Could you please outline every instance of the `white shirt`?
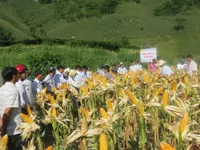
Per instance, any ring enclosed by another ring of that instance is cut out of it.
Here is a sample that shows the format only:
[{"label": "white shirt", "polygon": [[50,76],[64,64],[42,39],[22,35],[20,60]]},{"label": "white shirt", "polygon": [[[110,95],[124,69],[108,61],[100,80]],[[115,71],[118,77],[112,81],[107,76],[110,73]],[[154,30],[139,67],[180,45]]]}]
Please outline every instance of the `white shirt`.
[{"label": "white shirt", "polygon": [[193,74],[193,72],[197,72],[196,73],[197,76],[198,67],[196,62],[193,61],[189,63],[188,66],[188,72],[191,74]]},{"label": "white shirt", "polygon": [[174,74],[174,73],[170,67],[166,65],[163,66],[161,71],[163,76],[170,76]]},{"label": "white shirt", "polygon": [[25,88],[28,98],[28,100],[32,105],[32,81],[29,79],[25,79],[23,82],[23,84]]},{"label": "white shirt", "polygon": [[32,91],[34,98],[36,97],[37,93],[42,92],[43,88],[42,89],[42,84],[36,77],[32,84]]},{"label": "white shirt", "polygon": [[43,81],[43,82],[45,85],[46,88],[47,86],[48,91],[52,91],[52,86],[54,85],[54,81],[53,76],[52,77],[49,73],[49,75],[47,75]]},{"label": "white shirt", "polygon": [[142,66],[139,64],[135,64],[137,65],[132,65],[129,67],[129,71],[135,72],[140,71],[142,71]]},{"label": "white shirt", "polygon": [[63,84],[68,82],[66,81],[68,80],[64,79],[64,75],[62,74],[57,70],[56,69],[56,73],[54,77],[54,84],[56,88],[57,88]]},{"label": "white shirt", "polygon": [[183,70],[187,68],[187,64],[178,64],[177,67],[178,70]]},{"label": "white shirt", "polygon": [[123,67],[119,67],[117,72],[120,74],[126,74],[127,72],[127,71],[126,67],[121,68]]},{"label": "white shirt", "polygon": [[97,73],[101,75],[105,74],[103,73],[105,72],[101,69],[98,69]]},{"label": "white shirt", "polygon": [[68,78],[68,82],[66,82],[70,85],[71,85],[76,88],[80,88],[83,84],[81,83],[77,83],[70,75]]},{"label": "white shirt", "polygon": [[14,84],[10,82],[6,82],[0,89],[0,114],[2,118],[4,113],[4,112],[6,108],[13,108],[12,110],[11,117],[9,123],[7,127],[7,134],[10,135],[14,135],[21,134],[22,131],[17,129],[22,121],[20,117],[21,109],[21,102],[20,102],[18,90]]},{"label": "white shirt", "polygon": [[84,79],[86,79],[86,76],[84,72],[81,72],[77,71],[77,75],[75,77],[74,81],[78,83],[80,83],[84,82]]},{"label": "white shirt", "polygon": [[19,92],[19,95],[21,103],[21,107],[24,108],[25,108],[26,104],[28,104],[30,106],[33,104],[29,101],[26,90],[25,91],[25,86],[24,86],[22,81],[20,79],[19,81],[15,83],[15,85],[17,88]]}]

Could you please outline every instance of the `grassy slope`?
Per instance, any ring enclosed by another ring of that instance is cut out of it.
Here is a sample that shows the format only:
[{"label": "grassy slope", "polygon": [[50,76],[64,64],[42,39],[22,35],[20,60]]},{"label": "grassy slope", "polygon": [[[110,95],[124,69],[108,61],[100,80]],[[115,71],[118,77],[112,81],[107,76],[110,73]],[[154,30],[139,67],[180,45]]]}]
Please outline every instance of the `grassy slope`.
[{"label": "grassy slope", "polygon": [[[17,11],[19,15],[26,19],[31,26],[36,26],[39,31],[39,27],[46,32],[47,37],[64,38],[70,38],[75,37],[75,39],[79,39],[105,41],[116,41],[120,42],[122,37],[124,36],[128,37],[131,43],[142,48],[147,47],[158,47],[160,55],[166,59],[170,59],[179,54],[185,54],[189,53],[196,54],[200,54],[199,50],[200,44],[200,22],[199,18],[200,14],[200,9],[195,8],[189,11],[188,14],[181,14],[177,16],[173,17],[157,17],[153,15],[155,7],[161,4],[165,0],[142,0],[142,4],[130,3],[126,3],[118,6],[116,13],[98,18],[83,19],[73,23],[68,23],[64,20],[56,20],[53,14],[54,10],[53,5],[41,5],[36,2],[32,0],[8,0],[8,4],[13,7]],[[178,32],[174,31],[173,28],[176,24],[175,19],[179,17],[187,19],[184,24],[185,30]]]},{"label": "grassy slope", "polygon": [[11,7],[4,3],[0,2],[0,26],[11,32],[14,38],[16,38],[18,40],[28,39],[31,38],[29,31],[29,27],[25,24],[24,24],[22,20]]}]

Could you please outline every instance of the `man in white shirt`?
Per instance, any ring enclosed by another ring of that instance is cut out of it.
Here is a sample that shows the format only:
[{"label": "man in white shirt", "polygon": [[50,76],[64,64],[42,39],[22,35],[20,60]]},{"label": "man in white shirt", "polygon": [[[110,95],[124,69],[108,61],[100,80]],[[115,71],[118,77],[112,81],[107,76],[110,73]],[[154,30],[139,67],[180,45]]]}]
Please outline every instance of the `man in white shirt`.
[{"label": "man in white shirt", "polygon": [[22,132],[22,131],[18,129],[18,128],[22,121],[20,117],[21,109],[21,103],[19,98],[19,94],[15,84],[18,80],[17,69],[13,67],[5,67],[2,72],[2,76],[5,82],[5,83],[0,89],[0,114],[2,123],[0,125],[0,130],[1,136],[5,136],[3,135],[8,134],[9,138],[8,145],[8,150],[20,150],[22,149],[21,144],[21,140],[20,135]]},{"label": "man in white shirt", "polygon": [[18,73],[19,79],[15,84],[15,85],[17,88],[19,92],[20,100],[21,102],[22,112],[26,114],[26,104],[29,104],[27,105],[32,106],[32,102],[29,101],[26,90],[25,91],[25,87],[23,83],[23,82],[26,78],[26,73],[25,66],[21,65],[18,65],[14,67],[17,69]]},{"label": "man in white shirt", "polygon": [[187,59],[188,63],[188,73],[192,75],[197,75],[198,69],[197,63],[195,61],[194,63],[193,56],[192,55],[188,55]]},{"label": "man in white shirt", "polygon": [[183,70],[183,71],[187,69],[188,66],[187,65],[185,62],[185,61],[184,57],[183,60],[182,58],[179,64],[177,64],[177,69],[179,70]]},{"label": "man in white shirt", "polygon": [[[28,78],[29,74],[29,71],[27,67],[25,65],[26,74],[26,78],[23,82],[23,84],[25,88],[28,98],[28,100],[32,105],[32,82],[30,78]],[[31,105],[30,107],[32,107]]]},{"label": "man in white shirt", "polygon": [[159,65],[157,66],[162,67],[161,70],[162,76],[166,77],[164,76],[170,76],[174,74],[173,70],[167,65],[166,66],[166,62],[162,60],[160,60],[159,63]]},{"label": "man in white shirt", "polygon": [[120,64],[120,67],[118,69],[118,74],[123,75],[121,74],[126,74],[127,72],[127,70],[122,61]]},{"label": "man in white shirt", "polygon": [[45,78],[43,81],[44,85],[47,89],[48,91],[52,91],[52,87],[54,84],[54,78],[53,80],[56,70],[54,67],[50,67],[49,69],[49,73]]},{"label": "man in white shirt", "polygon": [[82,67],[78,65],[76,65],[75,68],[77,72],[77,75],[76,75],[74,80],[76,80],[74,81],[80,84],[82,84],[84,81],[85,75],[83,71],[82,72]]},{"label": "man in white shirt", "polygon": [[54,77],[54,84],[56,88],[59,88],[62,84],[67,83],[67,81],[64,77],[64,67],[62,66],[58,66],[56,72],[55,76]]},{"label": "man in white shirt", "polygon": [[32,91],[34,99],[35,99],[37,94],[41,92],[42,92],[43,88],[42,86],[42,82],[41,81],[43,76],[41,72],[37,72],[35,75],[35,78],[32,84]]},{"label": "man in white shirt", "polygon": [[98,74],[103,75],[104,73],[103,68],[105,67],[102,65],[101,64],[97,72]]}]

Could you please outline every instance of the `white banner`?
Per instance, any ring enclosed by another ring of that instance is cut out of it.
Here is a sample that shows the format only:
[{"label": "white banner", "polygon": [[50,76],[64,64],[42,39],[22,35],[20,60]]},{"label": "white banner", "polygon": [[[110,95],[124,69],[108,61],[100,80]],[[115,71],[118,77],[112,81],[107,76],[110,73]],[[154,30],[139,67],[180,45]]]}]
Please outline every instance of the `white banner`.
[{"label": "white banner", "polygon": [[145,62],[150,62],[155,59],[157,59],[157,49],[155,48],[151,48],[149,49],[144,49],[140,50],[140,61],[144,63]]}]

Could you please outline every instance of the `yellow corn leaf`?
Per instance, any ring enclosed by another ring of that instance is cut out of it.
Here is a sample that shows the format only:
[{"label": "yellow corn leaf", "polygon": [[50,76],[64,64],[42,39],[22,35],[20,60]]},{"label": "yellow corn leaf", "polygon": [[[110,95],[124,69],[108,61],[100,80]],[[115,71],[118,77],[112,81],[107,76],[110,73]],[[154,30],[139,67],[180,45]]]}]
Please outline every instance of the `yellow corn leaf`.
[{"label": "yellow corn leaf", "polygon": [[163,107],[166,107],[168,104],[169,98],[169,94],[167,90],[165,90],[162,97],[162,103]]},{"label": "yellow corn leaf", "polygon": [[27,124],[32,124],[33,122],[33,120],[29,117],[26,115],[22,113],[21,112],[20,116],[24,122],[29,123]]},{"label": "yellow corn leaf", "polygon": [[55,119],[57,115],[56,108],[52,108],[52,117],[55,117]]},{"label": "yellow corn leaf", "polygon": [[27,103],[26,105],[26,109],[29,116],[32,115],[32,112],[29,105]]},{"label": "yellow corn leaf", "polygon": [[62,99],[64,102],[66,95],[66,93],[64,91],[62,94]]},{"label": "yellow corn leaf", "polygon": [[102,108],[100,108],[100,111],[102,118],[107,119],[108,119],[108,115],[106,111]]},{"label": "yellow corn leaf", "polygon": [[89,120],[90,118],[89,112],[86,108],[82,107],[81,110],[85,118]]},{"label": "yellow corn leaf", "polygon": [[111,99],[108,99],[107,102],[107,106],[110,111],[114,111],[113,106]]},{"label": "yellow corn leaf", "polygon": [[56,97],[56,100],[59,101],[60,99],[60,93],[58,93]]},{"label": "yellow corn leaf", "polygon": [[188,112],[185,112],[182,117],[179,128],[181,134],[184,132],[189,122],[189,117]]},{"label": "yellow corn leaf", "polygon": [[107,137],[105,133],[101,133],[103,134],[100,134],[100,150],[108,150]]},{"label": "yellow corn leaf", "polygon": [[94,85],[89,79],[86,79],[86,81],[88,84],[90,89],[91,89],[95,86]]},{"label": "yellow corn leaf", "polygon": [[138,104],[138,101],[136,97],[132,94],[130,90],[128,90],[127,93],[128,96],[133,103],[134,104]]},{"label": "yellow corn leaf", "polygon": [[164,142],[161,142],[160,145],[160,149],[163,150],[177,150],[175,148],[168,144]]},{"label": "yellow corn leaf", "polygon": [[50,94],[46,95],[48,96],[48,100],[49,99],[51,104],[56,104],[56,100],[53,98],[54,97],[50,95]]}]

